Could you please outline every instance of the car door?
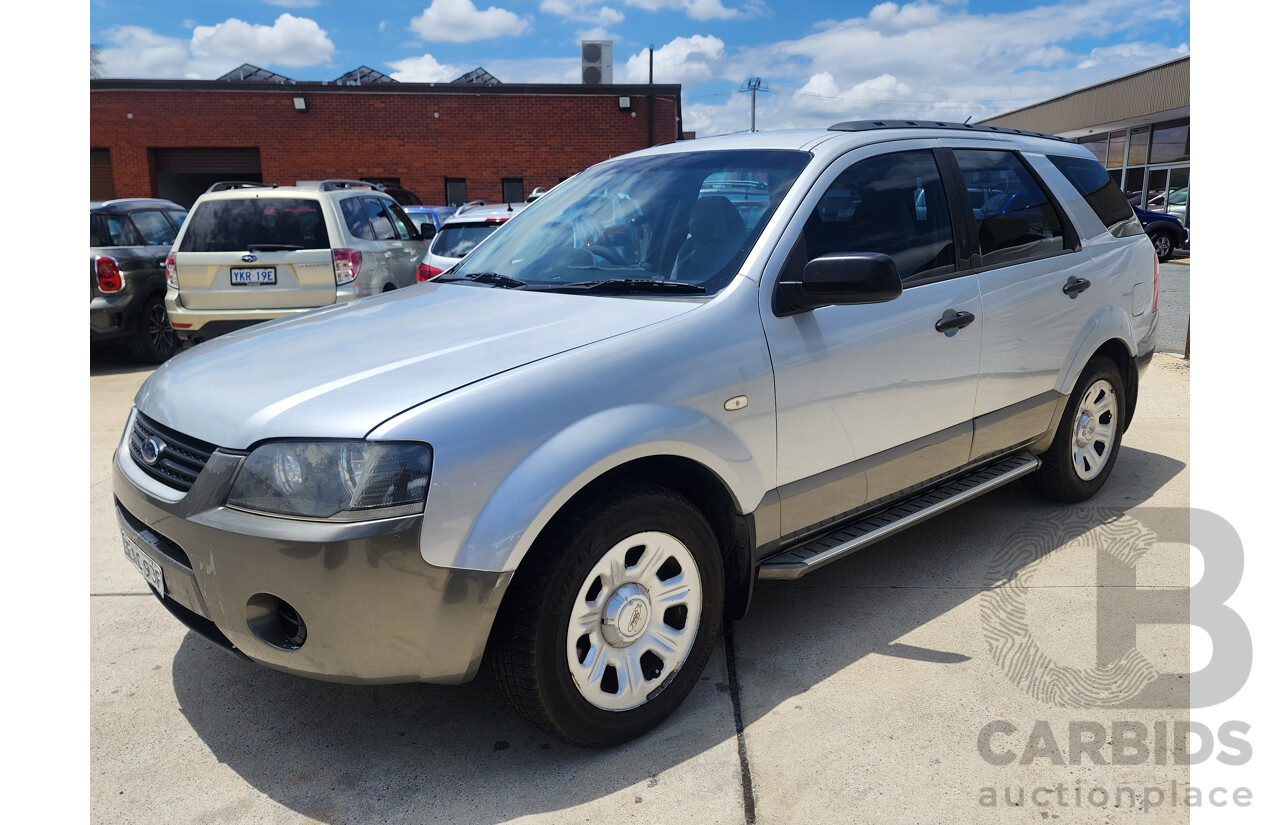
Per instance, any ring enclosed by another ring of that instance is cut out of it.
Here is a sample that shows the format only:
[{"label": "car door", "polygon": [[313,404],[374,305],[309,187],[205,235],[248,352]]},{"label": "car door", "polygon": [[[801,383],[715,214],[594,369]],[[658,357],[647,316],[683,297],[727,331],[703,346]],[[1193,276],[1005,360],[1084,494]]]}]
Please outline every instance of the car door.
[{"label": "car door", "polygon": [[416,283],[417,266],[425,259],[426,245],[420,232],[399,204],[383,201],[390,215],[399,243],[392,258],[392,265],[397,286],[404,287]]},{"label": "car door", "polygon": [[976,278],[982,299],[982,367],[976,392],[973,460],[993,455],[1037,438],[1049,428],[1059,394],[1055,390],[1059,375],[1085,325],[1099,306],[1101,290],[1090,288],[1093,268],[1090,257],[1083,250],[1076,230],[1044,181],[1016,148],[975,144],[953,148],[957,173],[965,187],[995,193],[971,212],[979,256]]},{"label": "car door", "polygon": [[[808,194],[767,269],[760,310],[775,372],[781,533],[785,539],[964,465],[970,453],[973,409],[979,371],[982,322],[977,278],[960,274],[951,216],[957,207],[948,201],[936,156],[937,140],[916,140],[855,150],[827,170]],[[838,252],[883,252],[893,258],[904,283],[902,295],[884,303],[826,307],[791,315],[777,315],[772,299],[779,276],[820,255]]]}]

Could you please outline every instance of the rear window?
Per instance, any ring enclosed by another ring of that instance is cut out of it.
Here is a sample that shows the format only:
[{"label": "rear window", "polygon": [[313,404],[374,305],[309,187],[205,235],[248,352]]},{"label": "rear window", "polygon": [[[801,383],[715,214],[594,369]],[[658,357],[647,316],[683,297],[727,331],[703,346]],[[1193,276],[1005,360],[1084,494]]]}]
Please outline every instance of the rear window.
[{"label": "rear window", "polygon": [[1103,167],[1095,159],[1053,155],[1048,158],[1080,194],[1111,233],[1117,238],[1143,234],[1141,225],[1120,188]]},{"label": "rear window", "polygon": [[455,224],[442,227],[431,247],[431,252],[436,255],[454,258],[463,258],[502,224],[495,222],[478,224]]},{"label": "rear window", "polygon": [[197,205],[188,217],[186,230],[179,251],[198,252],[244,251],[256,247],[280,249],[328,249],[330,244],[319,200],[300,198],[248,198],[232,200],[211,200]]}]

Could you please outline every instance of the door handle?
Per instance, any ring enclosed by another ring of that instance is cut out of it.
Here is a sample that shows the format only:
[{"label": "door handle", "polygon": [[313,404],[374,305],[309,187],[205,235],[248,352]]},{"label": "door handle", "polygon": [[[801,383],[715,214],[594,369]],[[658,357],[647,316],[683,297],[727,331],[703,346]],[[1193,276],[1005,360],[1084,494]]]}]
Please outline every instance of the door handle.
[{"label": "door handle", "polygon": [[968,326],[975,320],[975,314],[965,311],[961,311],[949,316],[945,316],[937,321],[934,328],[941,333],[946,333],[954,330],[958,330]]},{"label": "door handle", "polygon": [[1063,287],[1063,293],[1073,298],[1091,286],[1091,282],[1087,279],[1079,278],[1073,276],[1069,280]]}]

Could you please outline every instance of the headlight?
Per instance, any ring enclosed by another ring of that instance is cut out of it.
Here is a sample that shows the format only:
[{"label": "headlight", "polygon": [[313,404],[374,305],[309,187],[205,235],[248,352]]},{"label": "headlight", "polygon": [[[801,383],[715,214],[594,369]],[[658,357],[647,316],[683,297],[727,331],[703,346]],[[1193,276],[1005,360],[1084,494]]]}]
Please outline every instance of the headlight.
[{"label": "headlight", "polygon": [[329,442],[273,442],[257,448],[247,457],[231,488],[227,504],[238,509],[289,516],[344,521],[356,521],[409,515],[423,512],[432,463],[431,446],[417,443],[333,441]]}]

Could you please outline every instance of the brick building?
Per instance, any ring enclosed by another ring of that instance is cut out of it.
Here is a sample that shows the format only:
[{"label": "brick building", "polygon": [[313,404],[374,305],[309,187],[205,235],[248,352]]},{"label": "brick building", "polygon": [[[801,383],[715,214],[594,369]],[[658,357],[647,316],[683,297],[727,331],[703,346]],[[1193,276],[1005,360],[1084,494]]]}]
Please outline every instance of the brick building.
[{"label": "brick building", "polygon": [[586,167],[613,156],[680,139],[680,85],[598,85],[364,82],[360,84],[236,78],[211,81],[110,79],[90,80],[90,200],[145,196],[166,197],[189,206],[213,181],[231,179],[281,183],[332,178],[362,179],[402,186],[429,204],[521,199],[536,187],[551,186]]}]

